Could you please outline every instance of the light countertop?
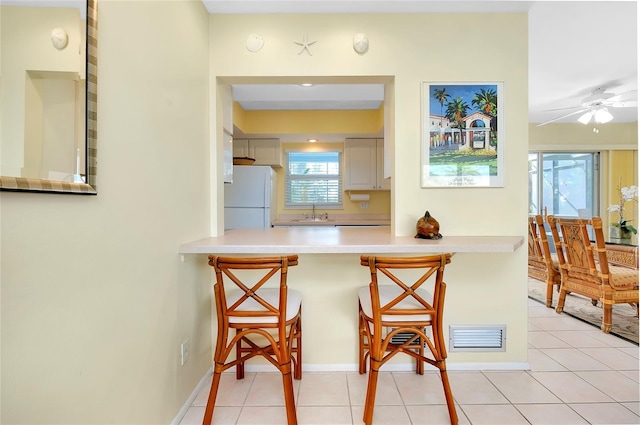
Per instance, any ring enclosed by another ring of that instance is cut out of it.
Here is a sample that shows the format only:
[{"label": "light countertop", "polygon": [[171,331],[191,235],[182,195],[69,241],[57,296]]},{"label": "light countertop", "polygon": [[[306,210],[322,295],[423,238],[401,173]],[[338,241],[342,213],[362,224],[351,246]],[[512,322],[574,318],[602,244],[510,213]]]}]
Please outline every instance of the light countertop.
[{"label": "light countertop", "polygon": [[389,227],[330,227],[305,227],[250,229],[237,229],[228,231],[222,236],[201,239],[180,245],[179,254],[320,254],[343,253],[381,254],[386,253],[410,253],[419,254],[447,252],[510,253],[518,249],[524,242],[524,236],[445,236],[438,240],[417,239],[412,236],[393,236]]}]

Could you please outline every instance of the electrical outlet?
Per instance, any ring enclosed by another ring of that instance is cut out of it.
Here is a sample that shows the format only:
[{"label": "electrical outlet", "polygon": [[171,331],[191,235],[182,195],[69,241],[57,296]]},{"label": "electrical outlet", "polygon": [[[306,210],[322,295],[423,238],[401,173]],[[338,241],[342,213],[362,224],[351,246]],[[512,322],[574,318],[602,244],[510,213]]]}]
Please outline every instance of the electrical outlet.
[{"label": "electrical outlet", "polygon": [[181,365],[183,365],[188,361],[190,352],[189,351],[189,341],[187,338],[181,345]]},{"label": "electrical outlet", "polygon": [[368,207],[368,202],[361,202],[360,204],[360,208],[363,209],[367,209]]}]

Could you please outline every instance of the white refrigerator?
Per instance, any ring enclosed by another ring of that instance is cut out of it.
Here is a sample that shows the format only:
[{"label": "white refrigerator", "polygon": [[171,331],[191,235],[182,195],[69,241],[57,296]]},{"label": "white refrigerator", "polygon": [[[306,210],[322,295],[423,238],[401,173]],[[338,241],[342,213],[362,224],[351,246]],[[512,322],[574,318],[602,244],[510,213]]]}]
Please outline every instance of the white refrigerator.
[{"label": "white refrigerator", "polygon": [[224,188],[225,212],[224,216],[225,230],[241,228],[262,228],[271,227],[271,222],[275,220],[276,186],[276,175],[271,166],[234,166],[232,183],[225,183]]}]

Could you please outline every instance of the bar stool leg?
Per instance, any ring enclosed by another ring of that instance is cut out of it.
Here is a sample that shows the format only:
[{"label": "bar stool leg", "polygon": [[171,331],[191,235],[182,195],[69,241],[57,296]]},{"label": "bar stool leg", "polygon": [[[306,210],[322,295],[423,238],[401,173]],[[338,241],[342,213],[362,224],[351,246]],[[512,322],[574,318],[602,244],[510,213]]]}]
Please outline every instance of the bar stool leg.
[{"label": "bar stool leg", "polygon": [[296,352],[295,350],[296,355],[296,359],[294,371],[294,379],[298,380],[302,379],[302,325],[301,314],[295,324],[295,336]]},{"label": "bar stool leg", "polygon": [[366,373],[367,369],[366,364],[366,357],[365,353],[367,346],[365,343],[365,339],[367,338],[365,325],[366,327],[367,325],[366,321],[362,317],[362,311],[360,305],[359,306],[359,349],[358,353],[359,361],[359,373],[362,374]]},{"label": "bar stool leg", "polygon": [[[236,379],[243,379],[245,375],[244,371],[244,362],[241,362],[236,365]],[[237,359],[241,358],[242,354],[242,338],[241,338],[237,341],[236,346],[236,359]],[[236,328],[236,335],[240,333],[243,330],[238,328],[237,330]]]},{"label": "bar stool leg", "polygon": [[440,372],[446,400],[451,423],[453,425],[458,425],[458,420],[457,413],[455,407],[454,401],[450,387],[448,376],[446,369],[441,369]]},{"label": "bar stool leg", "polygon": [[212,382],[203,420],[203,425],[209,425],[212,423],[213,413],[214,408],[218,390],[220,382],[222,369],[221,365],[216,364],[214,367],[214,372],[212,378]]},{"label": "bar stool leg", "polygon": [[375,401],[377,385],[378,377],[378,366],[374,366],[373,361],[371,361],[369,376],[366,395],[365,402],[363,420],[366,425],[371,425],[373,417]]},{"label": "bar stool leg", "polygon": [[[421,359],[416,359],[416,373],[420,375],[424,375],[424,363]],[[419,337],[418,340],[419,344],[418,353],[421,357],[424,357],[424,350],[425,340],[421,337]]]},{"label": "bar stool leg", "polygon": [[283,366],[282,379],[284,391],[284,395],[287,418],[287,425],[297,425],[297,421],[295,401],[294,396],[293,379],[290,368],[290,362],[288,366]]}]

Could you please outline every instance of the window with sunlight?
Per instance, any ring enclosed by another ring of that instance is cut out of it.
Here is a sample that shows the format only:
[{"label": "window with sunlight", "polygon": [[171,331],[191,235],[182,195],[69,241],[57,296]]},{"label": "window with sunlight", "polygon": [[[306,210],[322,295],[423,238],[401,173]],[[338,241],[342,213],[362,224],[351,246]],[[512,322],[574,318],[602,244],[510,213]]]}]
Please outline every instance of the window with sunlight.
[{"label": "window with sunlight", "polygon": [[337,208],[342,207],[342,182],[341,151],[334,151],[312,152],[288,150],[285,153],[285,165],[286,169],[285,184],[285,208],[310,208],[314,203],[316,207],[329,208],[333,207]]},{"label": "window with sunlight", "polygon": [[543,214],[572,218],[588,218],[599,215],[599,173],[598,168],[599,154],[591,152],[579,153],[541,152],[529,154],[529,214]]}]

